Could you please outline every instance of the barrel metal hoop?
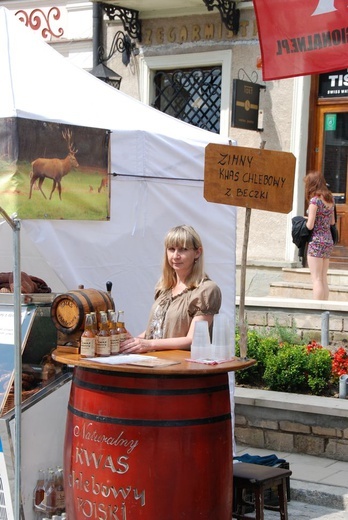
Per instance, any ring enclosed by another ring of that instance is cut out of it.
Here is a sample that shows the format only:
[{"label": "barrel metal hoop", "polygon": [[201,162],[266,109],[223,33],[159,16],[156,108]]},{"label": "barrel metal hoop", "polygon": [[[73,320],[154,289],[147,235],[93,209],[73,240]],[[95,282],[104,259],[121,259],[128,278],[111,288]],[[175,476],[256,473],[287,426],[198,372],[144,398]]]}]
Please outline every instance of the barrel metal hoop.
[{"label": "barrel metal hoop", "polygon": [[109,309],[111,304],[111,306],[114,311],[114,307],[113,300],[109,297],[108,297],[107,293],[100,291],[100,295],[103,299],[107,307],[107,309]]},{"label": "barrel metal hoop", "polygon": [[72,414],[78,417],[101,423],[115,424],[127,426],[156,427],[185,427],[203,425],[214,424],[227,421],[231,421],[231,413],[228,413],[216,416],[191,419],[177,420],[179,419],[171,420],[154,420],[134,419],[130,419],[102,416],[80,411],[69,404],[68,409]]},{"label": "barrel metal hoop", "polygon": [[165,395],[185,395],[206,394],[218,392],[224,392],[229,389],[228,385],[226,384],[209,387],[204,386],[204,387],[181,389],[176,388],[174,389],[161,389],[157,388],[153,389],[145,388],[135,388],[121,387],[97,384],[83,381],[74,376],[73,382],[76,387],[90,390],[96,392],[102,392],[122,394],[141,395],[154,395],[158,396]]},{"label": "barrel metal hoop", "polygon": [[[184,380],[201,379],[203,375],[199,374],[191,374],[187,375],[183,374],[162,374],[156,373],[155,375],[142,372],[138,373],[132,372],[131,377],[134,379],[152,379],[156,381],[163,380],[168,380],[172,379],[179,380]],[[97,369],[93,368],[83,367],[78,367],[77,370],[81,370],[88,373],[101,374],[108,376],[115,376],[116,371],[112,370]],[[117,372],[117,378],[129,378],[130,376],[130,372]],[[221,374],[212,373],[208,373],[203,376],[206,378],[216,378],[217,375],[223,375]]]},{"label": "barrel metal hoop", "polygon": [[[90,312],[92,312],[94,310],[94,306],[86,291],[82,290],[79,290],[78,294],[82,294],[85,299],[88,305],[89,311]],[[75,292],[70,293],[72,294],[74,300],[78,305],[81,310],[84,310],[82,305],[82,309],[79,304],[80,303],[81,303],[80,301],[76,301],[75,298],[76,294]]]}]

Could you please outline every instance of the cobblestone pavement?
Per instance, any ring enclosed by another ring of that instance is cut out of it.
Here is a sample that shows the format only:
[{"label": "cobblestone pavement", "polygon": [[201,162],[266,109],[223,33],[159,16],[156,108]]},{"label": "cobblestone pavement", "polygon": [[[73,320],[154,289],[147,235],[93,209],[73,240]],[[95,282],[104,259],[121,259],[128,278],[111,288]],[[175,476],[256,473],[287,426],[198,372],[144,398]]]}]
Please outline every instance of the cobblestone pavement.
[{"label": "cobblestone pavement", "polygon": [[[348,511],[340,511],[322,506],[293,501],[291,500],[288,504],[288,520],[348,520]],[[277,512],[265,510],[264,520],[279,520],[280,514]]]},{"label": "cobblestone pavement", "polygon": [[[289,461],[292,474],[290,481],[291,493],[291,499],[288,503],[288,520],[348,520],[348,462],[333,460],[301,454],[280,452],[278,456]],[[239,455],[243,453],[267,455],[269,451],[243,446],[236,447]],[[279,512],[272,511],[265,509],[264,514],[264,520],[280,520]],[[252,518],[253,514],[247,515]]]}]

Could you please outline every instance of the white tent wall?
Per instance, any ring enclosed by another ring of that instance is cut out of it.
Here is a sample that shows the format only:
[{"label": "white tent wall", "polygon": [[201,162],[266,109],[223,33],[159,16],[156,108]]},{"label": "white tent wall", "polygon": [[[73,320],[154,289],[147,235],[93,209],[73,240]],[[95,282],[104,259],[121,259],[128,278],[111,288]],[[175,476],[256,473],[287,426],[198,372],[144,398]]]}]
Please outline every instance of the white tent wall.
[{"label": "white tent wall", "polygon": [[[188,172],[190,167],[190,156],[195,159],[197,152],[209,142],[227,143],[227,139],[213,133],[189,125],[148,106],[102,82],[87,72],[75,66],[34,34],[12,14],[4,8],[0,6],[0,62],[2,73],[2,94],[0,98],[0,117],[9,117],[14,116],[107,129],[118,133],[113,138],[126,143],[121,160],[121,167],[128,165],[128,170],[140,176],[146,172],[155,175],[168,176],[175,156],[186,158]],[[117,168],[119,161],[118,153],[112,152],[112,168]],[[155,156],[145,151],[150,147],[155,148]],[[197,171],[193,170],[190,174],[196,177]]]},{"label": "white tent wall", "polygon": [[[54,292],[75,289],[79,284],[105,290],[105,282],[109,280],[113,283],[113,293],[117,308],[124,308],[128,328],[134,333],[140,333],[145,327],[155,284],[160,274],[163,254],[163,239],[167,230],[175,225],[186,223],[193,225],[201,235],[205,247],[207,272],[221,287],[223,294],[223,310],[234,320],[235,284],[235,249],[236,211],[234,207],[208,203],[203,196],[204,158],[205,147],[209,142],[228,144],[226,138],[194,127],[163,114],[104,84],[88,73],[76,67],[33,34],[7,10],[0,7],[0,65],[2,72],[0,106],[0,117],[22,117],[111,130],[111,171],[119,174],[111,179],[111,217],[109,222],[22,220],[21,243],[21,268],[29,274],[43,278]],[[6,224],[0,226],[0,271],[12,271],[13,263],[11,232]]]},{"label": "white tent wall", "polygon": [[[113,179],[111,188],[113,193],[112,201],[113,207],[110,222],[75,222],[69,226],[67,222],[33,221],[24,221],[24,229],[38,245],[36,234],[39,230],[44,239],[39,246],[49,265],[63,278],[69,289],[74,289],[79,284],[105,290],[105,284],[109,279],[113,284],[113,294],[117,308],[125,311],[128,329],[135,334],[142,332],[147,322],[148,312],[153,300],[154,286],[160,274],[164,251],[163,246],[163,239],[166,232],[172,226],[186,222],[192,224],[201,235],[205,246],[205,260],[207,273],[220,285],[223,293],[223,304],[225,311],[232,319],[234,311],[235,264],[234,243],[235,215],[226,209],[221,213],[221,206],[205,202],[202,196],[202,187],[174,181],[164,182],[146,182],[136,179],[131,181]],[[223,213],[225,213],[226,225],[219,224]]]}]

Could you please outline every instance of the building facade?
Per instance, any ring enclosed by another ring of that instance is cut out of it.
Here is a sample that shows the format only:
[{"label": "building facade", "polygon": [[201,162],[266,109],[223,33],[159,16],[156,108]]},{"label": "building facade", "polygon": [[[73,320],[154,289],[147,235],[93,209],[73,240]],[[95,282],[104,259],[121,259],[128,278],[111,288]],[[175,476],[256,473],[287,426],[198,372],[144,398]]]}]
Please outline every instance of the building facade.
[{"label": "building facade", "polygon": [[[160,0],[139,0],[107,1],[103,3],[67,1],[59,3],[47,0],[31,2],[11,0],[0,2],[64,56],[89,72],[99,61],[122,77],[120,90],[175,117],[236,140],[239,146],[289,152],[295,156],[296,164],[292,211],[287,214],[252,209],[248,247],[248,264],[259,271],[302,265],[291,237],[291,218],[296,215],[304,215],[305,208],[303,176],[311,169],[321,169],[336,198],[340,241],[334,250],[332,266],[346,267],[348,263],[348,207],[347,203],[348,137],[348,69],[319,76],[308,76],[264,82],[262,78],[262,63],[255,14],[252,1],[230,2],[237,11],[225,18],[216,8],[208,11],[205,0],[176,0],[164,2]],[[245,207],[238,209],[237,262],[241,261],[244,236]],[[240,101],[239,97],[243,92],[255,97]]]}]

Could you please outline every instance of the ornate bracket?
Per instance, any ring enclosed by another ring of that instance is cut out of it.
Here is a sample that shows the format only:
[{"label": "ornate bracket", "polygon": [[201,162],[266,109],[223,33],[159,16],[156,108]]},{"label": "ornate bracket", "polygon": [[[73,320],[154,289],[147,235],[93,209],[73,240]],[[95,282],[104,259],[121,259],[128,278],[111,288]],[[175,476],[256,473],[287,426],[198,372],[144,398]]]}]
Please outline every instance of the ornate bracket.
[{"label": "ornate bracket", "polygon": [[242,68],[241,67],[238,71],[238,79],[246,81],[245,80],[245,76],[249,82],[253,83],[257,83],[258,79],[258,75],[256,71],[252,71],[251,76]]},{"label": "ornate bracket", "polygon": [[52,20],[56,21],[60,19],[61,13],[59,7],[52,7],[46,15],[42,9],[35,9],[28,13],[24,10],[20,10],[15,13],[15,16],[22,22],[33,30],[41,30],[41,34],[44,39],[51,37],[59,38],[64,35],[64,31],[62,27],[58,28],[55,32],[51,25]]},{"label": "ornate bracket", "polygon": [[212,11],[215,6],[219,10],[222,21],[229,30],[233,32],[234,35],[238,34],[240,17],[240,11],[236,7],[236,2],[232,0],[203,0],[204,3],[209,11]]},{"label": "ornate bracket", "polygon": [[130,57],[133,51],[135,54],[135,44],[128,35],[119,30],[115,34],[113,38],[109,52],[107,56],[105,56],[105,50],[103,46],[98,47],[98,54],[99,62],[102,63],[106,62],[117,52],[122,53],[122,62],[126,67],[130,62]]},{"label": "ornate bracket", "polygon": [[134,10],[108,4],[101,3],[102,7],[106,14],[109,18],[109,20],[114,20],[116,17],[121,19],[125,31],[129,37],[136,39],[140,42],[142,37],[141,30],[141,22],[139,19],[139,11]]}]

